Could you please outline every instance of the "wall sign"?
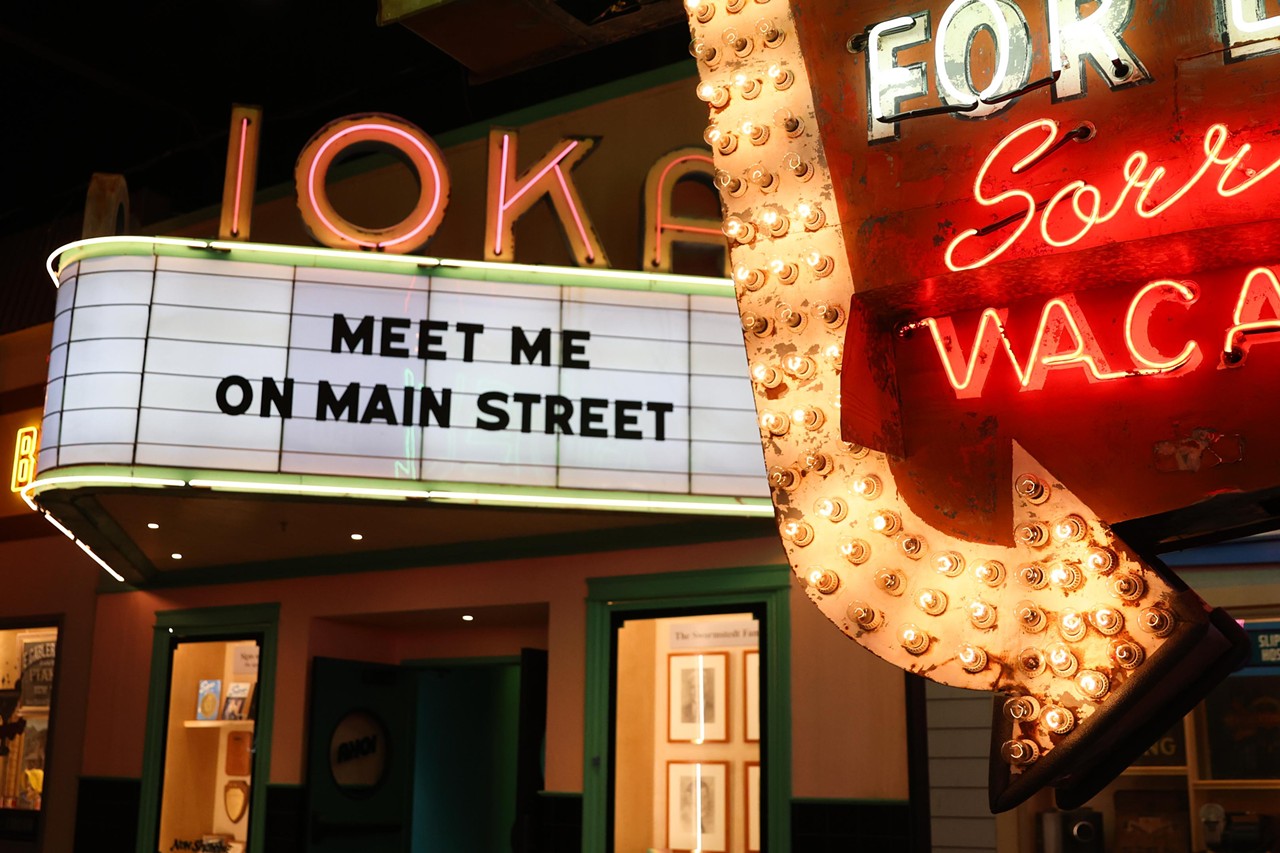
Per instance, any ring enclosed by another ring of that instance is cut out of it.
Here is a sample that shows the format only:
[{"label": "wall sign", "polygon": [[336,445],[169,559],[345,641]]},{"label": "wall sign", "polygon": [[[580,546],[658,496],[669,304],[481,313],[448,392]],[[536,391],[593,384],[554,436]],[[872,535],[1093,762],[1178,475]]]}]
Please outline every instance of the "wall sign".
[{"label": "wall sign", "polygon": [[[1003,811],[1050,785],[1065,809],[1089,799],[1248,653],[1239,624],[1207,606],[1150,558],[1164,538],[1225,529],[1268,513],[1253,507],[1280,484],[1273,392],[1280,328],[1280,239],[1265,190],[1277,165],[1276,120],[1256,105],[1276,89],[1270,55],[1280,43],[1258,4],[1203,2],[1173,15],[1145,15],[1135,2],[943,0],[914,7],[826,2],[750,4],[697,0],[687,4],[713,152],[768,473],[783,546],[815,605],[846,634],[890,662],[939,682],[1006,694],[993,741],[990,805]],[[1125,542],[1111,524],[1163,513],[1170,516]],[[1217,496],[1258,496],[1234,519]]]},{"label": "wall sign", "polygon": [[495,484],[518,487],[737,497],[761,495],[759,450],[732,302],[724,296],[632,289],[646,280],[540,269],[533,284],[521,268],[479,264],[467,268],[402,266],[397,273],[149,255],[87,258],[62,269],[39,470],[105,464],[445,483]]}]

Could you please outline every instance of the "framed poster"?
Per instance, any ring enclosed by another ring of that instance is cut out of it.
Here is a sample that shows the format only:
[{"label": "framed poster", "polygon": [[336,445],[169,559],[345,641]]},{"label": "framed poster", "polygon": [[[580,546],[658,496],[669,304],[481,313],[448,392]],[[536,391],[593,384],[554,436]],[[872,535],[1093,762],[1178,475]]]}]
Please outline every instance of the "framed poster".
[{"label": "framed poster", "polygon": [[16,634],[21,672],[21,691],[18,708],[18,714],[47,713],[50,707],[56,658],[57,632],[54,628],[28,632],[20,632]]},{"label": "framed poster", "polygon": [[702,853],[721,853],[728,850],[728,762],[668,762],[667,813],[667,848],[672,851],[698,851]]},{"label": "framed poster", "polygon": [[747,853],[757,853],[761,850],[760,791],[761,774],[759,761],[747,762],[745,776],[746,846]]},{"label": "framed poster", "polygon": [[744,652],[744,678],[745,740],[749,742],[758,742],[760,737],[760,673],[759,652],[755,650]]},{"label": "framed poster", "polygon": [[723,652],[700,654],[669,654],[669,712],[668,741],[700,743],[728,741],[727,679],[728,671],[728,654]]}]

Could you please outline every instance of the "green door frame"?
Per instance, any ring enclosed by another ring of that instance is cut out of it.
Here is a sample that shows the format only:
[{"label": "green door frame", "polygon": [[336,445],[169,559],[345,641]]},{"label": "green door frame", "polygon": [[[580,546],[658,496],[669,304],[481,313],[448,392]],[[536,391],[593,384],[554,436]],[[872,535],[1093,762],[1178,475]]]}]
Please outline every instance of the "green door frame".
[{"label": "green door frame", "polygon": [[272,728],[274,712],[277,636],[279,603],[187,609],[157,612],[154,629],[137,835],[137,853],[156,853],[161,788],[167,729],[171,642],[247,635],[262,635],[259,663],[252,780],[247,849],[259,853],[263,850],[267,783],[269,779]]},{"label": "green door frame", "polygon": [[588,579],[586,657],[586,696],[584,746],[583,853],[604,853],[608,848],[609,781],[611,777],[610,708],[612,658],[614,646],[613,621],[615,614],[676,610],[722,609],[734,605],[763,611],[761,656],[764,666],[764,734],[761,757],[764,767],[767,825],[762,842],[771,853],[790,853],[791,750],[790,675],[790,606],[791,570],[784,566],[770,565],[691,572],[680,572]]}]

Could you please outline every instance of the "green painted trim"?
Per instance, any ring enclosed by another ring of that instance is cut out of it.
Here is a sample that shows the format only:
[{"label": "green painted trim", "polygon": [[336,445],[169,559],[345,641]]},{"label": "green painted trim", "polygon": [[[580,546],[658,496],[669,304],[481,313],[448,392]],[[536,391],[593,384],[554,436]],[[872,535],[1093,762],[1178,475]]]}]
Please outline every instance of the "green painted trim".
[{"label": "green painted trim", "polygon": [[171,643],[179,640],[261,634],[262,644],[259,657],[257,718],[255,724],[253,771],[247,849],[262,850],[265,838],[266,794],[269,781],[276,678],[279,603],[200,608],[157,612],[153,636],[138,822],[137,853],[152,853],[156,850],[167,723]]},{"label": "green painted trim", "polygon": [[487,137],[490,128],[502,126],[519,127],[643,91],[683,80],[697,81],[696,64],[689,62],[679,62],[608,83],[603,84],[513,111],[482,122],[475,123],[435,135],[434,139],[441,148],[448,148]]},{"label": "green painted trim", "polygon": [[497,656],[409,659],[400,661],[401,666],[424,669],[438,667],[446,667],[450,668],[509,665],[519,665],[522,661],[519,655]]},{"label": "green painted trim", "polygon": [[792,575],[789,569],[775,565],[761,565],[691,572],[673,572],[588,579],[588,601],[619,601],[628,606],[638,606],[654,599],[678,600],[683,597],[771,591],[790,588]]},{"label": "green painted trim", "polygon": [[59,271],[71,263],[93,258],[119,256],[152,256],[237,261],[281,266],[377,272],[412,276],[425,275],[466,280],[478,280],[531,285],[589,287],[735,298],[734,286],[731,279],[625,270],[562,267],[438,258],[429,256],[392,254],[208,239],[152,237],[130,235],[79,240],[60,246],[50,257],[51,265],[56,257]]},{"label": "green painted trim", "polygon": [[792,804],[838,805],[847,804],[880,805],[909,805],[910,801],[906,799],[890,798],[850,798],[828,797],[792,797]]},{"label": "green painted trim", "polygon": [[[482,540],[419,548],[402,549],[346,555],[319,555],[280,560],[186,569],[160,573],[145,589],[158,589],[347,574],[449,565],[458,565],[628,550],[672,547],[709,542],[767,538],[777,533],[771,523],[761,519],[716,518],[698,522],[582,531],[570,536],[557,533],[501,540]],[[112,582],[100,591],[106,593],[125,593],[141,588]]]},{"label": "green painted trim", "polygon": [[703,571],[588,579],[584,755],[583,827],[582,848],[585,853],[603,853],[608,847],[608,783],[611,776],[609,729],[612,660],[615,638],[612,626],[614,614],[738,607],[763,610],[761,648],[764,669],[765,729],[762,747],[768,820],[764,848],[775,853],[790,853],[791,841],[790,569],[784,566],[755,566]]}]

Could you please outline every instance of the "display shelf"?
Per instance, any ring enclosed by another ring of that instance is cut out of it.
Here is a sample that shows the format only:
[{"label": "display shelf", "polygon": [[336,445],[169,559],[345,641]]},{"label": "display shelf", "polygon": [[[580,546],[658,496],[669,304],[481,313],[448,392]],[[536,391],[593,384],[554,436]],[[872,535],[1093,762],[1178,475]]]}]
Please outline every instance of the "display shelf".
[{"label": "display shelf", "polygon": [[1187,767],[1180,765],[1175,766],[1131,766],[1123,772],[1123,776],[1144,777],[1179,777],[1187,775]]},{"label": "display shelf", "polygon": [[1212,790],[1280,790],[1280,779],[1234,779],[1230,780],[1206,779],[1193,779],[1190,783],[1193,788]]},{"label": "display shelf", "polygon": [[182,723],[184,727],[190,729],[252,729],[254,725],[254,720],[187,720]]}]

